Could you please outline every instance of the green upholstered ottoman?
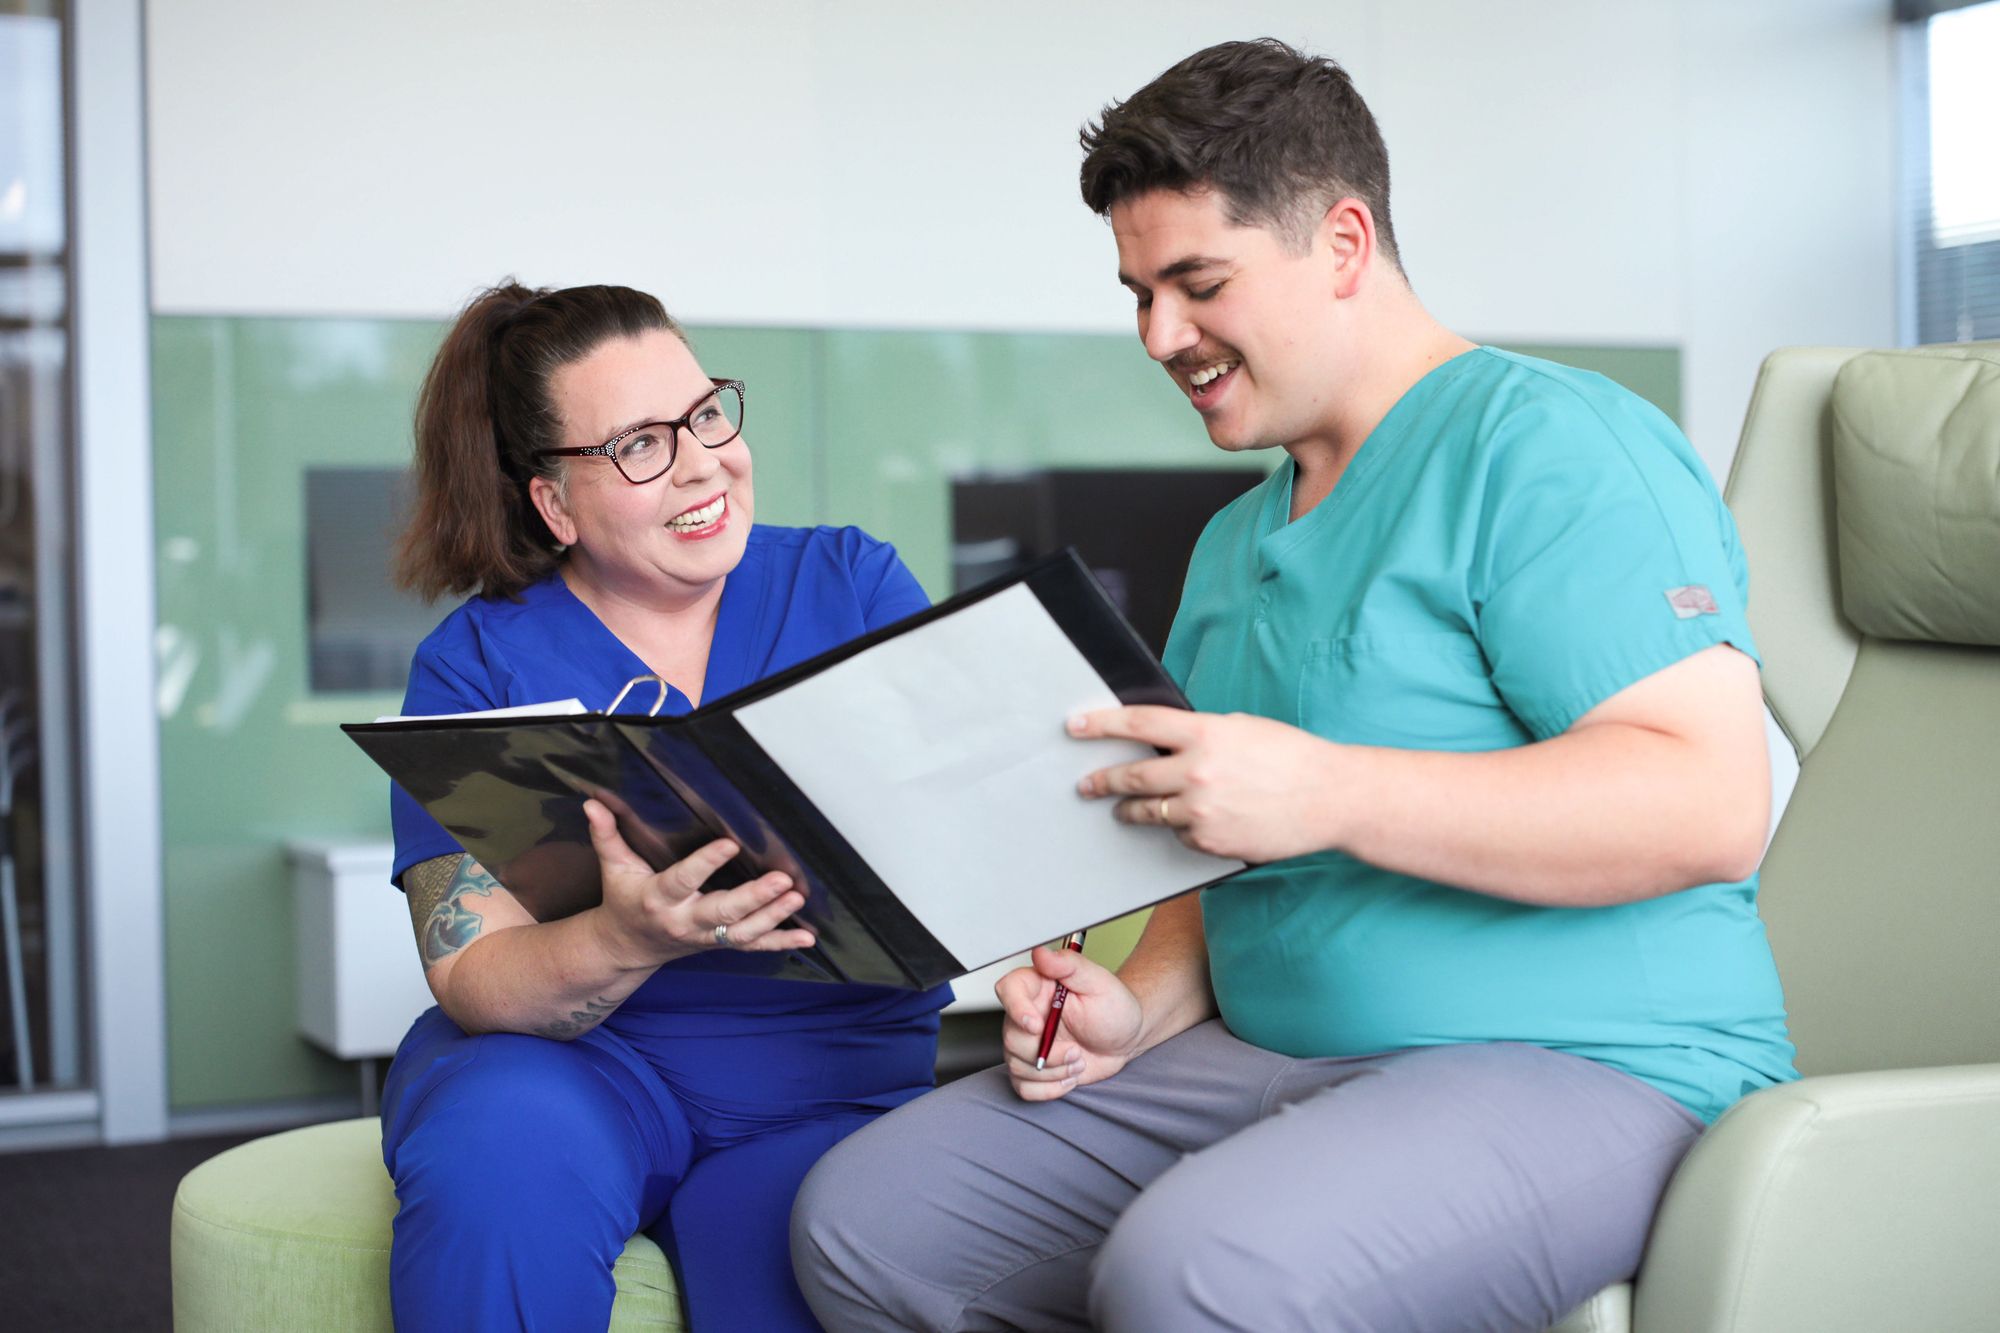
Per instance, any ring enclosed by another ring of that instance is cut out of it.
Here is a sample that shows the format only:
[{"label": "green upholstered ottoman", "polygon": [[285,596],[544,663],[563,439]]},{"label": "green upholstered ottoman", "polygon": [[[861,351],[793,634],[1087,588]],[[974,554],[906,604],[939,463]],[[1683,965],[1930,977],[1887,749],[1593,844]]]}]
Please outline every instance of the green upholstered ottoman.
[{"label": "green upholstered ottoman", "polygon": [[[174,1320],[177,1333],[203,1333],[208,1330],[320,1330],[344,1333],[392,1329],[388,1282],[391,1226],[398,1205],[381,1158],[379,1121],[367,1118],[307,1127],[242,1144],[203,1163],[184,1177],[175,1199],[171,1234]],[[681,1332],[684,1328],[675,1278],[657,1244],[642,1235],[632,1237],[613,1269],[617,1292],[609,1329]]]}]

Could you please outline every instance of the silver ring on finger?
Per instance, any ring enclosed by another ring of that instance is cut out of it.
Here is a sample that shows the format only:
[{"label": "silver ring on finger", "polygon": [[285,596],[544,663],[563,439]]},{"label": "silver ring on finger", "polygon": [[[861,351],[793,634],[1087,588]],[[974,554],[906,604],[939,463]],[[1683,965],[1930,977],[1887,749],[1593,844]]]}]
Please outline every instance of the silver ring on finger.
[{"label": "silver ring on finger", "polygon": [[713,932],[713,942],[716,947],[725,948],[729,946],[729,927],[727,923],[715,925]]}]

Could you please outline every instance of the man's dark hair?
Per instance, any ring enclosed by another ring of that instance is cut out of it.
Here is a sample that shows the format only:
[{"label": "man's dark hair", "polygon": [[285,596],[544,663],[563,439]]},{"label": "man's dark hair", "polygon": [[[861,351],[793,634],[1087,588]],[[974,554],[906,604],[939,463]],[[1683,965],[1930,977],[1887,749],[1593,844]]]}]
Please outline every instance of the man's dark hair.
[{"label": "man's dark hair", "polygon": [[1276,38],[1213,45],[1179,62],[1123,102],[1115,102],[1082,131],[1081,189],[1085,203],[1102,217],[1115,205],[1156,189],[1219,191],[1230,222],[1268,227],[1302,252],[1327,208],[1344,196],[1359,198],[1373,215],[1379,249],[1392,264],[1401,267],[1390,215],[1388,157],[1377,123],[1344,69],[1331,59],[1306,55]]}]

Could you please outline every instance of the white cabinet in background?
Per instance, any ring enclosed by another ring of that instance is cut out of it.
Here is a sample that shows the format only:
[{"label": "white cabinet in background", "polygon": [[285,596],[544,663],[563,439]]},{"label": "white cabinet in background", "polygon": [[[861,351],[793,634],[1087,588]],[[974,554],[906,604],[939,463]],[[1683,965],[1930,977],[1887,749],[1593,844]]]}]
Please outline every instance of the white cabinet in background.
[{"label": "white cabinet in background", "polygon": [[297,1020],[301,1034],[343,1060],[391,1056],[416,1017],[434,1002],[423,975],[403,895],[389,882],[394,850],[389,843],[298,841],[286,844],[294,895]]}]

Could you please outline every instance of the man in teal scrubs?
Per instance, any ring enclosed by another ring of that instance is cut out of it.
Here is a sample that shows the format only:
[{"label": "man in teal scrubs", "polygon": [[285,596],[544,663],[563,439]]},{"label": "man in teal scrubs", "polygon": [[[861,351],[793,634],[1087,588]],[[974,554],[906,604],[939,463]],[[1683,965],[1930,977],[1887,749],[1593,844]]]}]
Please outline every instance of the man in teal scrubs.
[{"label": "man in teal scrubs", "polygon": [[[905,1106],[836,1149],[808,1182],[794,1217],[794,1263],[820,1320],[844,1328],[1541,1329],[1635,1269],[1661,1189],[1700,1128],[1746,1091],[1794,1077],[1779,987],[1754,900],[1770,793],[1755,650],[1744,615],[1747,576],[1732,522],[1703,464],[1665,415],[1601,377],[1471,344],[1433,321],[1405,279],[1390,223],[1387,156],[1370,113],[1338,66],[1269,41],[1213,47],[1180,63],[1085,132],[1084,198],[1111,222],[1142,339],[1224,450],[1283,449],[1270,479],[1212,519],[1193,557],[1166,661],[1199,712],[1127,707],[1072,720],[1075,736],[1137,738],[1166,753],[1086,776],[1081,794],[1255,870],[1162,908],[1119,973],[1049,949],[1001,982],[1008,1065]],[[1037,1068],[1036,1042],[1057,981],[1070,990],[1052,1060]]]}]

